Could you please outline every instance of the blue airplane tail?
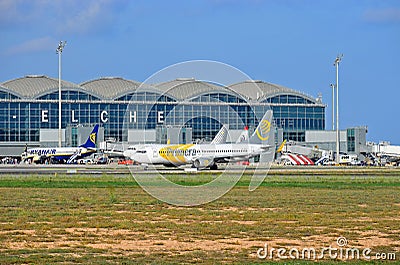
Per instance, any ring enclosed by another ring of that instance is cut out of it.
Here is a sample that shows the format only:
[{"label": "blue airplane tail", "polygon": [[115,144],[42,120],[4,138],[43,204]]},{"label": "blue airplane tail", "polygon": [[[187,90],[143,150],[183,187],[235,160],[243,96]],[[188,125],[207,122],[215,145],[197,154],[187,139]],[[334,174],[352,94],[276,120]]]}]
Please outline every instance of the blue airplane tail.
[{"label": "blue airplane tail", "polygon": [[79,147],[90,148],[95,148],[96,146],[96,140],[99,126],[100,125],[96,124],[89,136],[85,144],[79,146]]}]

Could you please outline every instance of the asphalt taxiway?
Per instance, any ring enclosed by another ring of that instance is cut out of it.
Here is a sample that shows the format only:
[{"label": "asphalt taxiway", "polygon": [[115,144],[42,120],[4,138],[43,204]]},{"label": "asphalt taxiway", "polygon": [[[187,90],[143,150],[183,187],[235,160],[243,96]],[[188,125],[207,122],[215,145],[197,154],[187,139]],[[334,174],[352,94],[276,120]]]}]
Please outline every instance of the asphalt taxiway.
[{"label": "asphalt taxiway", "polygon": [[198,171],[188,168],[168,168],[161,166],[150,167],[146,169],[142,166],[136,165],[131,166],[114,164],[100,165],[55,165],[17,164],[15,165],[0,165],[0,175],[36,175],[59,174],[110,174],[110,175],[138,173],[143,174],[157,173],[166,174],[190,174],[203,173],[220,174],[223,172],[233,172],[235,173],[242,172],[246,174],[252,174],[255,172],[258,174],[281,175],[332,175],[336,174],[357,175],[396,175],[400,174],[400,167],[345,167],[341,166],[337,167],[309,166],[272,166],[271,168],[264,166],[260,166],[256,169],[254,165],[247,166],[239,165],[221,165],[218,170],[211,170],[207,169]]}]

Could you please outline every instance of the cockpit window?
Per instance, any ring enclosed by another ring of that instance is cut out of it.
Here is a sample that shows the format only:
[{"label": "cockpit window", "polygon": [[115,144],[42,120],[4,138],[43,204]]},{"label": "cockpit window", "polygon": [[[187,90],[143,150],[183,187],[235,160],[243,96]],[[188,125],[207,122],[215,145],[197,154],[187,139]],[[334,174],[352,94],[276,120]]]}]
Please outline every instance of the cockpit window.
[{"label": "cockpit window", "polygon": [[144,153],[142,154],[146,153],[146,150],[137,150],[137,153]]}]

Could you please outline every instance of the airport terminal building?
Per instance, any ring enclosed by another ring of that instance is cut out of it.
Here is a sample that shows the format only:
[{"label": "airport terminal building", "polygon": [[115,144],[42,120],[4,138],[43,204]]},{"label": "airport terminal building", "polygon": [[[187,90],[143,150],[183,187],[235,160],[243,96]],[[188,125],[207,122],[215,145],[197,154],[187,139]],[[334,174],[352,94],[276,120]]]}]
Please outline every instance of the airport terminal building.
[{"label": "airport terminal building", "polygon": [[[249,80],[226,86],[218,85],[189,78],[181,78],[157,84],[146,84],[117,77],[107,77],[76,84],[65,80],[61,81],[62,91],[62,124],[63,146],[77,146],[88,136],[81,129],[99,123],[102,127],[98,141],[107,140],[130,143],[151,142],[165,142],[169,135],[178,135],[176,141],[182,142],[195,141],[210,141],[223,124],[228,124],[233,136],[241,131],[247,125],[250,131],[254,128],[258,121],[269,108],[274,111],[274,124],[277,132],[282,139],[304,142],[306,137],[306,131],[325,131],[325,105],[320,98],[315,98],[289,88],[261,81]],[[58,146],[58,113],[59,109],[58,92],[58,79],[45,76],[31,75],[0,83],[0,156],[19,156],[26,146]],[[178,133],[173,133],[176,127],[181,127]]]}]

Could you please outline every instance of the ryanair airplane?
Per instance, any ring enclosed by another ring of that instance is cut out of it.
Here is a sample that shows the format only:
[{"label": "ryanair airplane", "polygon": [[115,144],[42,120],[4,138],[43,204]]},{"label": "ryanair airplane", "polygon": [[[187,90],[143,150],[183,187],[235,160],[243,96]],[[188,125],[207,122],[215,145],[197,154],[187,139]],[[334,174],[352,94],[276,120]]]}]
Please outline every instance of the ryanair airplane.
[{"label": "ryanair airplane", "polygon": [[61,163],[65,162],[69,164],[74,162],[77,159],[85,157],[90,155],[96,152],[96,141],[99,125],[97,124],[93,129],[88,138],[85,144],[81,145],[78,147],[72,147],[50,148],[38,148],[26,149],[24,153],[21,154],[22,161],[27,161],[31,160],[32,162],[39,163],[44,161],[48,159]]},{"label": "ryanair airplane", "polygon": [[[150,164],[156,165],[173,166],[177,167],[190,164],[197,169],[205,169],[203,168],[217,169],[217,163],[226,163],[240,161],[246,161],[253,157],[260,155],[260,162],[264,161],[262,156],[269,152],[275,152],[274,134],[271,123],[272,119],[272,110],[267,111],[251,137],[244,141],[240,141],[230,144],[223,143],[225,139],[218,141],[214,141],[209,144],[186,144],[170,145],[148,144],[131,146],[124,152],[124,156],[128,157],[136,162],[140,163],[146,167]],[[220,136],[221,131],[214,139]],[[228,131],[225,128],[224,132]]]}]

